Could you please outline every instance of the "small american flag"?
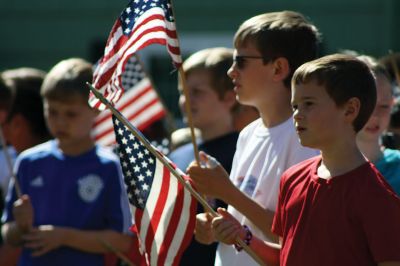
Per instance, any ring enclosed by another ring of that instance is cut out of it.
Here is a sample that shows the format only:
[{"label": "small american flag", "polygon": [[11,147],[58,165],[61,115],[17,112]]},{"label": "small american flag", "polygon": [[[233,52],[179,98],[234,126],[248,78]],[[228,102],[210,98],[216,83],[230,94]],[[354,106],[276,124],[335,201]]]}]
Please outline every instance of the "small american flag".
[{"label": "small american flag", "polygon": [[[113,115],[114,128],[117,140],[118,152],[124,175],[124,180],[127,187],[128,197],[131,204],[132,212],[136,231],[137,231],[141,249],[147,265],[178,265],[183,252],[191,240],[194,229],[197,204],[196,200],[190,193],[170,172],[167,167],[142,144],[127,128],[127,127]],[[187,178],[180,170],[175,168],[186,181]],[[172,166],[172,162],[160,153],[163,158]]]},{"label": "small american flag", "polygon": [[[122,85],[125,90],[124,94],[119,101],[115,104],[115,108],[119,110],[134,126],[140,130],[143,130],[154,122],[162,118],[167,114],[156,92],[152,86],[151,82],[144,71],[140,63],[134,55],[130,57],[125,66],[125,70],[122,74]],[[94,124],[93,133],[96,142],[106,146],[115,144],[115,139],[111,114],[110,110],[104,110],[97,116]]]},{"label": "small american flag", "polygon": [[[168,51],[171,56],[174,63],[177,68],[181,65],[182,61],[180,51],[170,0],[131,0],[113,26],[106,45],[103,58],[98,65],[94,73],[93,86],[101,92],[107,100],[113,103],[117,102],[123,92],[123,88],[121,80],[121,75],[124,70],[125,63],[133,54],[151,44],[158,43],[166,46]],[[91,93],[90,95],[89,104],[93,107],[104,110],[105,106]]]}]

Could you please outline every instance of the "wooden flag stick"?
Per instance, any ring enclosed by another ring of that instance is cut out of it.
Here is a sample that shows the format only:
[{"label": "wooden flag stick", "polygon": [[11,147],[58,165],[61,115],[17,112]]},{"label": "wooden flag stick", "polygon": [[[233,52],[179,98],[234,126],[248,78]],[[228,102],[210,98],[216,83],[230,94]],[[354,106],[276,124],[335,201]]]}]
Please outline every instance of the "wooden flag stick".
[{"label": "wooden flag stick", "polygon": [[105,240],[100,238],[98,238],[98,239],[105,248],[110,251],[114,254],[120,259],[128,265],[131,266],[135,266],[125,255],[118,250],[116,249],[110,244]]},{"label": "wooden flag stick", "polygon": [[[189,181],[184,180],[181,174],[184,174],[179,170],[175,169],[169,161],[168,161],[156,150],[153,147],[141,133],[111,104],[108,100],[104,98],[102,94],[97,90],[89,83],[87,83],[90,89],[93,93],[117,118],[120,122],[124,124],[135,137],[139,139],[144,146],[167,168],[177,179],[196,199],[204,208],[208,212],[214,217],[220,216],[197,191],[193,189]],[[236,240],[239,245],[243,247],[243,248],[255,261],[261,265],[265,265],[265,263],[255,254],[253,250],[243,242],[243,240],[238,237]]]},{"label": "wooden flag stick", "polygon": [[188,90],[185,76],[185,72],[184,72],[182,67],[180,67],[179,70],[179,76],[181,81],[183,92],[185,96],[185,109],[187,118],[187,122],[189,126],[190,130],[192,143],[194,148],[194,151],[195,159],[198,165],[200,165],[200,160],[198,148],[196,141],[196,137],[194,132],[194,128],[191,108],[189,91]]},{"label": "wooden flag stick", "polygon": [[1,146],[3,147],[3,151],[6,159],[10,174],[14,182],[15,186],[16,193],[18,198],[20,198],[22,195],[21,189],[18,181],[13,169],[11,158],[11,157],[7,149],[7,147],[5,139],[3,133],[2,127],[0,124],[0,138]]},{"label": "wooden flag stick", "polygon": [[[186,76],[181,64],[178,70],[180,80],[181,80],[182,87],[185,98],[185,110],[187,118],[187,123],[190,129],[191,136],[191,140],[193,145],[194,151],[194,157],[198,165],[200,165],[200,160],[198,148],[194,131],[194,127],[193,123],[189,92],[187,87]],[[174,18],[174,22],[177,35],[176,38],[177,44],[178,42],[178,47],[180,47],[178,35],[178,32],[176,24],[176,18]],[[172,13],[175,14],[173,6],[172,0],[170,2]]]}]

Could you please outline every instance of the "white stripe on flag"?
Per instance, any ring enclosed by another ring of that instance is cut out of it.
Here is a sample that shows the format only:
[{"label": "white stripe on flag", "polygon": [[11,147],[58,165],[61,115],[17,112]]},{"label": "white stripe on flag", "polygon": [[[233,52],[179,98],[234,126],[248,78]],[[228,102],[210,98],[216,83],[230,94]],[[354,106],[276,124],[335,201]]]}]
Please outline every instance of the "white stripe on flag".
[{"label": "white stripe on flag", "polygon": [[[140,236],[143,246],[145,247],[146,243],[146,238],[148,231],[151,219],[152,219],[157,202],[157,200],[151,200],[154,199],[158,199],[161,191],[162,180],[163,176],[163,164],[156,160],[156,166],[153,183],[152,182],[151,190],[148,196],[149,201],[148,199],[141,221]],[[150,253],[150,251],[146,252]]]},{"label": "white stripe on flag", "polygon": [[[176,250],[178,250],[182,244],[183,239],[185,235],[185,231],[183,230],[177,230],[172,241],[166,258],[165,265],[172,265],[173,262],[176,256]],[[190,209],[192,201],[192,199],[190,194],[185,188],[184,195],[184,204],[182,208],[182,213],[177,228],[187,228],[188,226],[189,221],[190,217],[187,215],[190,214]]]},{"label": "white stripe on flag", "polygon": [[[170,176],[169,189],[167,198],[166,203],[163,209],[163,212],[161,216],[160,221],[164,221],[158,225],[151,251],[152,264],[158,259],[158,255],[161,247],[164,246],[165,235],[167,234],[167,230],[172,216],[172,213],[176,204],[175,204],[177,197],[177,189],[178,183],[177,178]],[[151,265],[157,265],[155,263]],[[169,249],[168,247],[165,248]]]}]

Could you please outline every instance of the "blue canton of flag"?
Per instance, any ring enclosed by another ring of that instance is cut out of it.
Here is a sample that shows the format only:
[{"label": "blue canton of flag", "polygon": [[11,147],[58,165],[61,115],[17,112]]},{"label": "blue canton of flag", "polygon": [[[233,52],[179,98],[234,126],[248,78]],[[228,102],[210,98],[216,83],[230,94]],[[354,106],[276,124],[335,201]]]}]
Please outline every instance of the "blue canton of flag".
[{"label": "blue canton of flag", "polygon": [[137,60],[136,56],[132,56],[128,61],[125,66],[125,70],[122,75],[122,85],[125,90],[128,90],[137,84],[144,78],[146,77],[146,75],[142,68],[141,63]]},{"label": "blue canton of flag", "polygon": [[114,122],[118,145],[118,153],[125,179],[129,200],[131,204],[140,209],[144,209],[149,196],[150,188],[153,182],[155,170],[155,156],[150,153],[143,144],[134,137],[122,124],[122,123],[115,119]]},{"label": "blue canton of flag", "polygon": [[119,19],[120,19],[124,35],[129,35],[132,31],[137,20],[147,11],[152,8],[159,7],[163,10],[165,15],[165,19],[169,22],[174,22],[174,19],[171,5],[169,1],[151,0],[132,0],[121,14]]}]

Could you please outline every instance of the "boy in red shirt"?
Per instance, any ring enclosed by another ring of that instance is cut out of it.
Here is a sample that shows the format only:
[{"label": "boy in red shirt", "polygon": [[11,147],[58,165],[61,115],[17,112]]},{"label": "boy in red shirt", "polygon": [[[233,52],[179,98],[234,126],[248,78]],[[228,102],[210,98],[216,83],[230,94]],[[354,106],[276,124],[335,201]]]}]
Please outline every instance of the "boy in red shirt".
[{"label": "boy in red shirt", "polygon": [[374,108],[376,100],[376,89],[374,77],[367,65],[354,57],[342,55],[331,55],[306,63],[297,69],[292,79],[292,104],[296,129],[302,145],[321,150],[321,155],[302,162],[288,169],[281,178],[279,200],[273,224],[272,231],[280,237],[280,246],[261,241],[254,237],[225,211],[220,209],[221,217],[213,219],[213,228],[217,238],[228,244],[234,244],[238,234],[261,257],[270,264],[291,265],[323,266],[336,265],[400,265],[400,200],[373,165],[365,158],[356,145],[356,134],[366,123]]}]

